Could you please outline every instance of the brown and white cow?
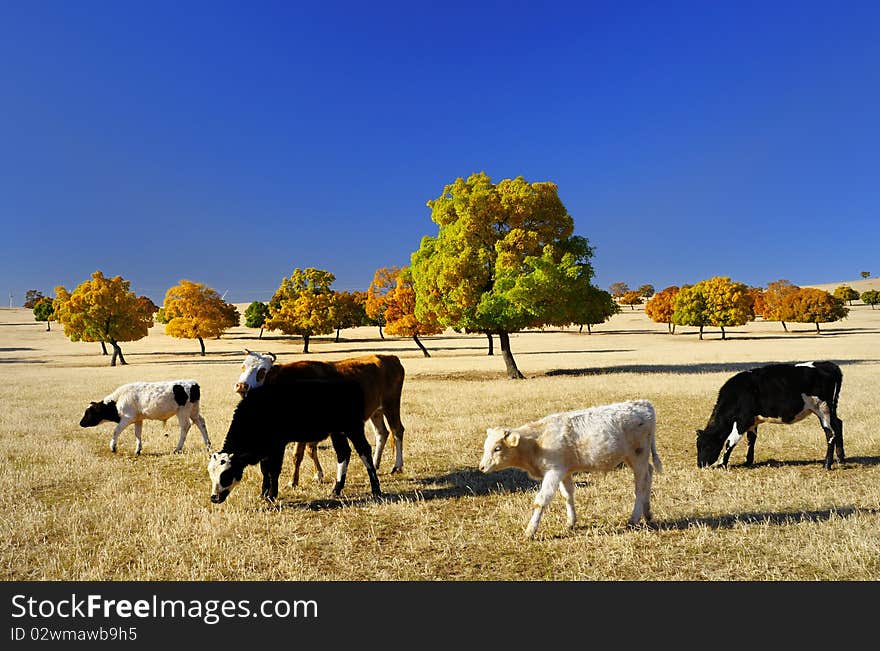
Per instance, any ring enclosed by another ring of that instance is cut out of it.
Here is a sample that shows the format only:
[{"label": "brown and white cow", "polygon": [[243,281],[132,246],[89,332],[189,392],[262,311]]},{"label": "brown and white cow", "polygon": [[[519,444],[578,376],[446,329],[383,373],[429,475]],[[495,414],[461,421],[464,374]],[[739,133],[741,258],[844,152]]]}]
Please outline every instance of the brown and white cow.
[{"label": "brown and white cow", "polygon": [[[405,377],[405,371],[398,357],[391,355],[371,355],[326,362],[322,361],[304,360],[278,364],[276,355],[269,352],[262,354],[245,349],[246,356],[242,364],[240,377],[235,385],[235,391],[243,397],[252,389],[265,383],[283,383],[300,379],[321,378],[339,378],[355,380],[361,385],[364,395],[364,419],[371,422],[375,431],[375,448],[373,452],[373,465],[378,469],[383,451],[389,436],[389,428],[394,437],[396,457],[391,473],[401,471],[403,464],[403,440],[404,428],[400,419],[401,392]],[[299,468],[306,448],[316,467],[316,477],[321,481],[323,474],[317,455],[316,443],[296,443],[293,476],[290,485],[297,486],[299,478]]]}]

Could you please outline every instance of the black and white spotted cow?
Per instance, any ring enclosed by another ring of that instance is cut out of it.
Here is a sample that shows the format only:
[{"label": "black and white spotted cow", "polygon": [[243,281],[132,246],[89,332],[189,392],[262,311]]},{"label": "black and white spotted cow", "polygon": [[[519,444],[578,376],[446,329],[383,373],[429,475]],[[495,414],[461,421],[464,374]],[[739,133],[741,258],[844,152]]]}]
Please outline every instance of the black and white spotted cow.
[{"label": "black and white spotted cow", "polygon": [[142,447],[142,420],[160,420],[164,422],[176,414],[180,428],[179,440],[175,452],[181,452],[191,425],[195,422],[201,433],[205,446],[209,451],[211,446],[204,418],[200,414],[200,388],[196,380],[173,380],[175,381],[135,382],[122,385],[99,402],[91,402],[80,422],[80,427],[91,427],[107,421],[116,423],[110,442],[110,451],[116,452],[118,438],[122,430],[133,423],[136,440],[135,454],[140,454]]},{"label": "black and white spotted cow", "polygon": [[826,361],[795,364],[785,363],[767,365],[738,373],[725,382],[720,390],[706,429],[697,430],[697,458],[699,467],[726,466],[733,449],[745,433],[748,441],[746,465],[754,463],[754,448],[759,424],[765,422],[791,424],[802,420],[812,413],[817,416],[825,433],[827,445],[824,468],[831,469],[835,449],[839,463],[845,460],[843,441],[843,422],[837,415],[837,405],[842,383],[842,372],[836,364]]}]

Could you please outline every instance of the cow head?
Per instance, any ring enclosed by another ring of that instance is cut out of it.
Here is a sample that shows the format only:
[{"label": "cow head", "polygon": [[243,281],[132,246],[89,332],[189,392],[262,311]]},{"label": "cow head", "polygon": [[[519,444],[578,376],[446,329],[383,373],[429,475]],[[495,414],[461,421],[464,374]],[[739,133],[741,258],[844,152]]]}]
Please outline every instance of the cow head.
[{"label": "cow head", "polygon": [[241,373],[235,386],[235,391],[243,398],[249,390],[262,385],[270,368],[277,359],[276,355],[270,352],[263,354],[255,353],[245,348],[246,356],[241,367]]},{"label": "cow head", "polygon": [[234,454],[223,452],[216,452],[211,454],[207,467],[212,486],[211,503],[223,503],[233,488],[241,481],[246,464]]},{"label": "cow head", "polygon": [[723,436],[719,437],[714,435],[708,430],[696,430],[696,443],[698,467],[708,467],[716,464],[721,454],[724,441]]},{"label": "cow head", "polygon": [[479,467],[480,471],[486,473],[506,468],[511,466],[511,462],[516,455],[516,448],[519,443],[519,434],[508,429],[496,428],[498,429],[488,428],[484,447],[484,451]]},{"label": "cow head", "polygon": [[88,427],[95,426],[105,421],[120,422],[120,417],[114,400],[103,402],[93,402],[87,407],[79,424],[82,427]]}]

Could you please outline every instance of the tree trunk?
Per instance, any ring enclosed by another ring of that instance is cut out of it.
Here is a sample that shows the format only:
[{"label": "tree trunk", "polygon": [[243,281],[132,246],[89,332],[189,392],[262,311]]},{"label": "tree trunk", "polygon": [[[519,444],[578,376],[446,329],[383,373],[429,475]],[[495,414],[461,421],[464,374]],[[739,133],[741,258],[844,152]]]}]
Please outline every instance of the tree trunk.
[{"label": "tree trunk", "polygon": [[379,326],[378,326],[380,337],[383,341],[384,339],[383,329],[381,325]]},{"label": "tree trunk", "polygon": [[340,339],[340,333],[341,329],[339,328],[337,328],[336,332],[335,343],[339,343]]},{"label": "tree trunk", "polygon": [[47,320],[47,331],[51,331],[50,324],[49,320],[48,322]]},{"label": "tree trunk", "polygon": [[788,332],[786,324],[784,321],[781,321],[783,328],[786,332]]},{"label": "tree trunk", "polygon": [[488,339],[488,355],[493,357],[494,353],[494,343],[493,339],[492,334],[491,332],[487,332],[486,335]]},{"label": "tree trunk", "polygon": [[198,340],[200,344],[201,350],[201,356],[205,356],[205,345],[203,340],[201,337],[197,337]]},{"label": "tree trunk", "polygon": [[525,379],[525,377],[518,369],[510,348],[509,333],[502,331],[498,333],[503,358],[505,362],[508,379]]},{"label": "tree trunk", "polygon": [[819,321],[815,323],[816,327],[816,332],[819,333],[820,333]]},{"label": "tree trunk", "polygon": [[587,325],[588,333],[590,335],[592,334],[591,329],[591,323],[590,325],[589,323],[585,325]]},{"label": "tree trunk", "polygon": [[261,339],[262,337],[263,332],[263,328],[261,327],[259,335],[259,337],[257,338]]},{"label": "tree trunk", "polygon": [[110,341],[113,349],[113,353],[111,357],[110,366],[116,366],[117,357],[118,358],[120,365],[126,365],[127,363],[124,358],[122,351],[118,344],[114,339]]},{"label": "tree trunk", "polygon": [[726,337],[724,326],[721,326],[722,338],[723,341],[724,339],[725,341]]},{"label": "tree trunk", "polygon": [[703,325],[700,325],[699,328],[699,340],[703,340]]},{"label": "tree trunk", "polygon": [[582,333],[583,328],[583,324],[580,324],[579,327],[579,334]]},{"label": "tree trunk", "polygon": [[428,351],[419,339],[417,334],[414,334],[412,338],[421,350],[422,351],[424,356],[426,357],[430,357],[430,355]]},{"label": "tree trunk", "polygon": [[106,345],[104,341],[101,341],[102,354],[105,356],[109,354],[107,350]]},{"label": "tree trunk", "polygon": [[308,355],[309,351],[309,343],[310,335],[306,334],[302,336],[303,338],[303,353]]}]

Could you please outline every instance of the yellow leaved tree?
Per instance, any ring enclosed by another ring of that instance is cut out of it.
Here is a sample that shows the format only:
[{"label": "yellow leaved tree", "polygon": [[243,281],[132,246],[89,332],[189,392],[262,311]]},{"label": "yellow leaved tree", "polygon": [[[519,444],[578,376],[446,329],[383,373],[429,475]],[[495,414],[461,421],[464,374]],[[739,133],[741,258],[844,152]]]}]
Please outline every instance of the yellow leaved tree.
[{"label": "yellow leaved tree", "polygon": [[101,271],[92,273],[92,279],[81,283],[71,294],[62,285],[55,288],[54,310],[55,320],[63,326],[64,333],[71,341],[104,342],[110,343],[113,349],[110,365],[115,367],[117,358],[122,365],[126,364],[119,342],[135,341],[145,337],[153,323],[154,304],[146,297],[136,295],[130,288],[130,282],[119,276],[106,279]]},{"label": "yellow leaved tree", "polygon": [[283,278],[281,284],[269,303],[269,315],[264,326],[270,330],[279,330],[284,334],[301,336],[303,340],[303,353],[309,353],[309,341],[312,336],[333,333],[336,322],[336,296],[330,287],[336,277],[330,272],[313,268],[300,269],[296,268],[289,278]]},{"label": "yellow leaved tree", "polygon": [[666,288],[655,294],[649,299],[645,305],[645,313],[653,321],[659,323],[666,323],[670,334],[674,334],[675,325],[673,321],[674,305],[675,298],[681,288],[674,285]]},{"label": "yellow leaved tree", "polygon": [[205,355],[204,338],[219,338],[227,329],[239,325],[240,316],[235,306],[225,302],[217,292],[205,284],[182,279],[179,284],[167,290],[162,309],[165,321],[165,333],[171,337],[197,339],[201,348],[201,356]]}]

